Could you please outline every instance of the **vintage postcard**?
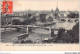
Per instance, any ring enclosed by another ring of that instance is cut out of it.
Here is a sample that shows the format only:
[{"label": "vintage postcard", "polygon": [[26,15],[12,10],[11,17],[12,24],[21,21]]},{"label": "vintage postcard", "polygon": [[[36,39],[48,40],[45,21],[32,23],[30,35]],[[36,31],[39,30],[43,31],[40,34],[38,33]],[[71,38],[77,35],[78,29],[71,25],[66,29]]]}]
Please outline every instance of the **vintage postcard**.
[{"label": "vintage postcard", "polygon": [[0,40],[1,40],[0,45],[0,51],[79,51],[80,47],[79,49],[79,0],[1,0],[0,3],[1,6],[0,13],[1,18],[0,19],[1,20],[0,22],[0,24],[1,22],[0,27],[1,25],[0,30],[1,35]]}]

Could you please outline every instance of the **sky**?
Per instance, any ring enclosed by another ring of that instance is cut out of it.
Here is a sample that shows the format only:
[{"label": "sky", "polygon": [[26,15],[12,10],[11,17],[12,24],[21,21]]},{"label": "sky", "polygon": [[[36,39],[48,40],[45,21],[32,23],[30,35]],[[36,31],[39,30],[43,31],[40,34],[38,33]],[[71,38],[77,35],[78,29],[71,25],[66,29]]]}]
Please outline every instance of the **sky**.
[{"label": "sky", "polygon": [[79,12],[79,0],[14,0],[13,3],[13,11],[21,11],[30,10],[28,9],[33,10],[53,10],[51,9],[55,10],[58,5],[59,10],[72,10],[70,11],[78,10]]}]

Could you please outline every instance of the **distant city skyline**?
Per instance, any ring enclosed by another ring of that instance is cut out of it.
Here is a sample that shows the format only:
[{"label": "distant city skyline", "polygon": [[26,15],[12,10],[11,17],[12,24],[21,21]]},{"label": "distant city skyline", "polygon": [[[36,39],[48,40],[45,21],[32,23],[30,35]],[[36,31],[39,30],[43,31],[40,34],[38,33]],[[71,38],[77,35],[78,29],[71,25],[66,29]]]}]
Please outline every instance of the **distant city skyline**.
[{"label": "distant city skyline", "polygon": [[51,0],[42,0],[44,1],[40,0],[33,0],[35,1],[30,0],[26,0],[20,1],[22,0],[15,0],[17,1],[13,1],[13,11],[19,11],[32,10],[53,10],[51,9],[55,10],[57,6],[58,6],[58,7],[61,12],[61,10],[65,11],[63,10],[68,11],[66,10],[75,11],[75,10],[79,11],[79,0],[56,0],[58,1],[54,0],[53,1]]}]

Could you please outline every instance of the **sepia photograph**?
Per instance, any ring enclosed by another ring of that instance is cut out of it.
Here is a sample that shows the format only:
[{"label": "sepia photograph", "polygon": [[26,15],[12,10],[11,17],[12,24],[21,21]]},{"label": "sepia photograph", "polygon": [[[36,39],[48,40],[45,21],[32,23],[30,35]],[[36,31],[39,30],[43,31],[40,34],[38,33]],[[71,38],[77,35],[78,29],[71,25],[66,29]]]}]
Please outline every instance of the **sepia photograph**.
[{"label": "sepia photograph", "polygon": [[0,27],[1,25],[0,31],[1,29],[1,43],[6,43],[21,44],[55,44],[53,43],[57,44],[55,43],[63,44],[68,43],[66,44],[73,43],[77,43],[78,45],[79,41],[79,1],[77,0],[62,0],[46,1],[31,1],[25,0],[21,1],[23,0],[9,1],[5,1],[3,0],[2,2],[3,8],[2,6],[1,19],[1,23]]}]

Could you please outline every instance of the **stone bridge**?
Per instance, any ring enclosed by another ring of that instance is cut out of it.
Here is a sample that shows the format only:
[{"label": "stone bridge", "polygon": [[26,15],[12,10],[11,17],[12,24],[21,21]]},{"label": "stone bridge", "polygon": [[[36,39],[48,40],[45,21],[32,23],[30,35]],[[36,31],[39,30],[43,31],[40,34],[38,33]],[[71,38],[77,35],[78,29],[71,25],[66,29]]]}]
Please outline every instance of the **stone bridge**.
[{"label": "stone bridge", "polygon": [[70,19],[73,23],[74,22],[77,20],[78,22],[79,18],[59,18],[56,20],[60,20],[61,22],[62,19],[66,21],[67,23]]}]

